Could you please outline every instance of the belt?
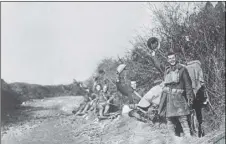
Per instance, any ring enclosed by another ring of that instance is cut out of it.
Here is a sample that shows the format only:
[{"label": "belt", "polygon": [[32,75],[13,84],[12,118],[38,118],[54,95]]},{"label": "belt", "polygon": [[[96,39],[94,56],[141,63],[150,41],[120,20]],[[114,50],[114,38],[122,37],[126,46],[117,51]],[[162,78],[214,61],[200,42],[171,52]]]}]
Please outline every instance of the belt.
[{"label": "belt", "polygon": [[179,93],[183,93],[185,91],[182,89],[173,89],[168,87],[164,87],[163,90],[163,92],[173,94]]}]

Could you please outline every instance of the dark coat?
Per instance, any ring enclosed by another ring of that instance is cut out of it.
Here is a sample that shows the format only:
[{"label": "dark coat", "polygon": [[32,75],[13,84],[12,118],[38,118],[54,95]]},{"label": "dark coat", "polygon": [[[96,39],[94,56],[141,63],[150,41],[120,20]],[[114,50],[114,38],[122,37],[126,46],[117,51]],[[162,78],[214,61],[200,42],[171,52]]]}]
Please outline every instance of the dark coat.
[{"label": "dark coat", "polygon": [[161,73],[164,72],[164,76],[165,88],[164,86],[159,106],[159,110],[158,113],[162,116],[170,117],[177,116],[189,115],[190,113],[190,108],[189,103],[192,102],[195,96],[192,87],[192,82],[187,69],[179,63],[175,65],[177,66],[172,67],[168,67],[166,68],[158,61],[156,57],[152,57],[151,59],[153,62],[155,66]]},{"label": "dark coat", "polygon": [[116,82],[116,85],[117,89],[122,95],[127,97],[129,101],[129,103],[134,103],[133,93],[134,91],[132,87],[130,85],[130,81],[127,81],[120,77],[119,76]]},{"label": "dark coat", "polygon": [[195,95],[194,94],[192,87],[192,82],[187,69],[183,66],[179,64],[177,64],[173,69],[172,67],[166,70],[165,79],[165,86],[163,89],[163,95],[167,96],[166,97],[166,117],[181,116],[190,114],[190,108],[189,103],[193,101]]}]

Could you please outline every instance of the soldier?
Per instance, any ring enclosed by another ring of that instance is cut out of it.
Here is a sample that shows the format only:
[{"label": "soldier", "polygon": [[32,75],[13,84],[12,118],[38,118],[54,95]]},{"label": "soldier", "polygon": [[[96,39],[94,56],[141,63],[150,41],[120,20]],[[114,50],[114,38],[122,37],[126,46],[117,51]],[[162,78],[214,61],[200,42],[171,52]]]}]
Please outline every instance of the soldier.
[{"label": "soldier", "polygon": [[[139,94],[136,92],[135,91],[133,81],[131,84],[131,82],[127,77],[128,72],[125,64],[122,64],[118,66],[116,74],[117,74],[116,86],[118,91],[124,96],[126,97],[123,97],[123,102],[126,104],[130,104],[130,106],[132,106],[131,104],[134,104],[135,101],[133,96],[134,94],[138,96]],[[139,97],[141,97],[140,95]]]},{"label": "soldier", "polygon": [[99,116],[102,117],[103,117],[103,108],[102,104],[105,100],[105,96],[104,98],[102,91],[102,86],[100,84],[96,84],[95,88],[95,92],[97,99],[96,107],[98,108],[99,112]]},{"label": "soldier", "polygon": [[104,80],[103,76],[104,72],[102,69],[101,72],[99,71],[97,76],[95,77],[94,81],[93,90],[97,98],[97,101],[95,107],[96,105],[96,109],[97,107],[99,111],[99,116],[102,117],[103,117],[103,112],[106,101],[105,94],[104,96],[103,89],[103,84]]},{"label": "soldier", "polygon": [[89,89],[86,89],[85,91],[84,100],[80,105],[78,110],[73,110],[72,113],[76,115],[81,115],[85,114],[89,107],[89,103],[91,99],[90,96],[90,94]]},{"label": "soldier", "polygon": [[[167,60],[170,66],[168,67],[164,70],[164,68],[158,61],[154,56],[155,56],[155,52],[152,53],[152,57],[151,58],[158,70],[162,72],[164,71],[164,86],[160,104],[159,111],[160,112],[164,111],[165,109],[165,114],[167,121],[167,125],[169,133],[170,134],[176,133],[175,132],[175,128],[176,122],[179,122],[181,125],[185,136],[187,137],[191,136],[188,120],[188,116],[190,115],[190,111],[191,107],[194,97],[194,93],[192,87],[192,82],[187,69],[179,63],[176,55],[177,54],[172,51],[167,54]],[[154,47],[158,47],[156,46],[160,44],[159,43],[157,38],[150,38],[147,43],[148,47],[151,49]]]},{"label": "soldier", "polygon": [[102,91],[101,91],[98,103],[99,113],[100,117],[106,116],[108,114],[110,107],[110,103],[114,97],[114,95],[110,97],[110,94],[108,92],[108,87],[106,83],[103,87]]},{"label": "soldier", "polygon": [[[205,96],[205,85],[204,81],[203,72],[201,68],[201,62],[197,60],[193,60],[189,59],[189,63],[188,61],[186,68],[187,66],[188,71],[193,82],[192,84],[194,93],[195,93],[195,98],[192,107],[195,110],[196,116],[198,123],[198,136],[200,137],[204,136],[204,131],[202,127],[203,120],[202,113],[202,108],[207,105],[208,99],[206,94]],[[192,127],[194,125],[193,123]],[[193,127],[194,129],[196,128],[194,127]]]}]

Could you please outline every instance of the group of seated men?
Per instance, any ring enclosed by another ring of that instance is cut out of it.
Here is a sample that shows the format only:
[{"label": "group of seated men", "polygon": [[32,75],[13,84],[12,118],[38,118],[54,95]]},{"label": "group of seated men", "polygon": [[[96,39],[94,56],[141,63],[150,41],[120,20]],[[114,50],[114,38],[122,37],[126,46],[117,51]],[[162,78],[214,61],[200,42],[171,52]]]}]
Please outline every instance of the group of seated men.
[{"label": "group of seated men", "polygon": [[112,99],[113,101],[114,96],[110,96],[108,89],[108,87],[106,84],[102,86],[103,85],[95,83],[94,86],[93,91],[92,91],[87,88],[85,88],[86,90],[84,97],[84,101],[82,102],[77,110],[71,111],[76,115],[84,115],[89,112],[92,111],[101,117],[107,116],[108,114],[111,103]]}]

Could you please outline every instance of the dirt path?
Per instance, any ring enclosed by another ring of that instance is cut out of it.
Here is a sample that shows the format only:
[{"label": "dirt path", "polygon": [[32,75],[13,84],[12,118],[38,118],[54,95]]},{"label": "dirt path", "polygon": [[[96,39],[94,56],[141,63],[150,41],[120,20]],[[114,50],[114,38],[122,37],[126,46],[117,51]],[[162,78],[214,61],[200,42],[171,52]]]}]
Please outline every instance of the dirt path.
[{"label": "dirt path", "polygon": [[[122,116],[117,119],[113,120],[109,120],[96,123],[91,119],[86,120],[80,117],[76,117],[71,114],[71,110],[75,107],[77,107],[82,100],[81,98],[77,97],[57,97],[59,98],[54,98],[42,100],[37,100],[23,104],[27,106],[31,106],[39,108],[35,111],[28,111],[30,116],[30,120],[23,123],[19,125],[14,125],[7,130],[2,136],[2,144],[70,144],[167,144],[167,131],[165,124],[160,126],[156,125],[144,124],[126,116]],[[199,138],[193,137],[189,139],[179,139],[175,142],[169,141],[168,143],[189,144],[194,144],[209,143],[207,140],[214,136],[210,134],[203,138]]]},{"label": "dirt path", "polygon": [[[54,138],[55,135],[55,139],[60,138],[61,129],[66,129],[70,130],[71,128],[70,129],[71,124],[66,125],[62,123],[62,119],[64,119],[69,115],[70,115],[72,110],[76,107],[78,107],[83,98],[81,97],[67,96],[69,97],[46,98],[48,99],[30,101],[23,103],[24,108],[25,107],[33,107],[30,109],[24,109],[24,111],[20,113],[22,115],[14,116],[17,119],[14,118],[15,123],[11,124],[7,131],[6,128],[2,128],[1,138],[1,142],[4,144],[15,144],[22,143],[20,144],[33,143],[55,143],[48,140],[50,140]],[[20,120],[20,119],[24,119],[24,120],[20,122],[16,122]],[[57,123],[58,124],[62,127],[57,127]],[[50,139],[47,138],[50,137]]]}]

